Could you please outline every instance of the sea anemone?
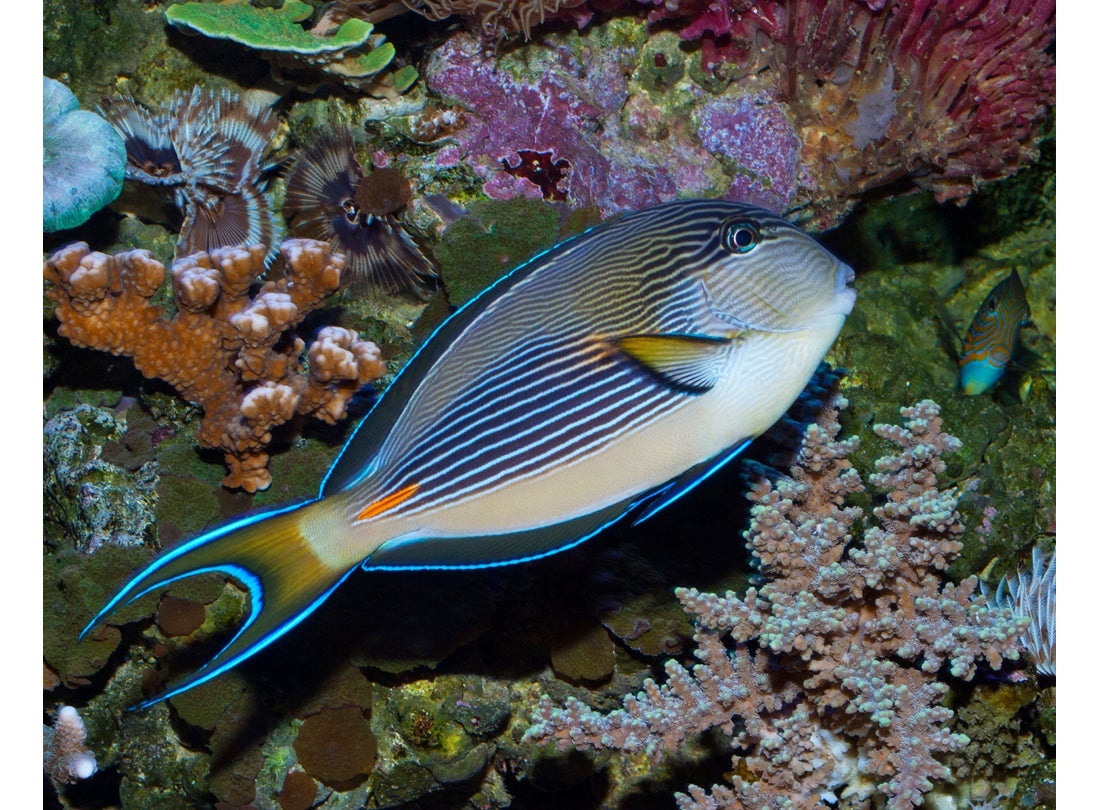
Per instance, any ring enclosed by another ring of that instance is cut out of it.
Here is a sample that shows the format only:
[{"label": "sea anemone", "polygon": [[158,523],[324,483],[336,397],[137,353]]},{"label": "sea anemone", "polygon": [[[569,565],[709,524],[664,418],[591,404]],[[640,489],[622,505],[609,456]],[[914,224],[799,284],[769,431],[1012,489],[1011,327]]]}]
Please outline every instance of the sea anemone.
[{"label": "sea anemone", "polygon": [[385,168],[366,173],[356,158],[352,134],[345,128],[322,135],[299,153],[287,176],[284,215],[294,236],[324,240],[347,257],[344,286],[371,291],[376,289],[392,294],[406,289],[422,287],[436,277],[431,264],[394,217],[412,199],[408,179],[397,168]]},{"label": "sea anemone", "polygon": [[174,187],[174,201],[185,215],[176,249],[177,257],[234,245],[277,243],[281,234],[268,201],[260,187],[264,170],[263,155],[279,124],[271,110],[254,98],[246,99],[228,91],[214,92],[196,86],[190,91],[178,91],[164,110],[154,111],[127,97],[107,100],[100,110],[124,139],[127,158],[126,177],[149,185]]}]

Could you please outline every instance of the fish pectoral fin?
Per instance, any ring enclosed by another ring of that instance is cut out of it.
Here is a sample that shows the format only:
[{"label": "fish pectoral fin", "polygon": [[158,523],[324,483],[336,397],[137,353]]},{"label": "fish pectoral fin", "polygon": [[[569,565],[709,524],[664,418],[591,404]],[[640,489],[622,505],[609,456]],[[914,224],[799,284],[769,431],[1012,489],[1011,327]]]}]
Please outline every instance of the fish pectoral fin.
[{"label": "fish pectoral fin", "polygon": [[106,605],[81,634],[82,638],[97,624],[116,610],[155,589],[195,574],[211,571],[221,571],[238,581],[250,594],[249,614],[235,635],[217,655],[198,670],[182,680],[170,684],[168,691],[138,704],[135,708],[145,708],[213,678],[251,656],[287,632],[313,611],[357,566],[339,571],[326,564],[316,555],[300,528],[300,519],[314,502],[249,517],[202,535],[168,552],[134,577],[111,602]]},{"label": "fish pectoral fin", "polygon": [[685,334],[651,334],[626,336],[611,339],[612,345],[669,386],[689,394],[701,394],[711,389],[721,377],[728,350],[736,338],[732,335],[720,337]]}]

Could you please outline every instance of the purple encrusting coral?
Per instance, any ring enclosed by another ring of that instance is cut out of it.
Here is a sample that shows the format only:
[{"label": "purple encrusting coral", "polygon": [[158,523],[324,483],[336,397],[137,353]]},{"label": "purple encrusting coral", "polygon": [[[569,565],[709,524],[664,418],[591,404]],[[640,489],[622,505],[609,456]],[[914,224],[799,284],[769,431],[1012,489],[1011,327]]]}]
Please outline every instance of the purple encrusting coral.
[{"label": "purple encrusting coral", "polygon": [[[598,49],[585,44],[581,55],[564,45],[530,46],[521,69],[510,70],[508,63],[489,57],[474,36],[456,35],[436,51],[426,74],[430,88],[469,109],[466,127],[454,133],[455,144],[442,148],[436,157],[437,165],[468,164],[484,182],[484,192],[492,198],[543,197],[547,191],[529,180],[505,169],[520,162],[520,151],[527,150],[550,155],[553,161],[567,161],[568,168],[558,186],[572,206],[598,206],[606,216],[683,196],[716,194],[785,210],[796,187],[799,142],[783,112],[767,94],[713,100],[701,106],[697,118],[662,109],[650,95],[633,89],[623,75],[632,69],[636,54],[627,46]],[[703,90],[691,87],[695,103],[703,101]]]},{"label": "purple encrusting coral", "polygon": [[725,197],[732,200],[748,202],[781,211],[793,197],[797,187],[801,145],[784,113],[784,109],[769,92],[733,98],[721,97],[707,103],[700,109],[698,134],[702,144],[709,152],[736,165],[740,169]]},{"label": "purple encrusting coral", "polygon": [[678,588],[677,596],[696,624],[695,666],[666,662],[667,682],[646,681],[644,691],[626,699],[622,708],[603,715],[572,697],[560,709],[544,696],[527,738],[560,746],[642,752],[654,759],[679,747],[687,736],[718,727],[730,735],[735,750],[732,783],[706,790],[694,785],[677,799],[681,810],[717,810],[721,808],[815,806],[838,795],[860,801],[883,794],[890,810],[903,810],[923,803],[925,794],[952,772],[937,756],[961,750],[969,740],[949,727],[954,713],[941,703],[949,689],[940,672],[969,681],[982,657],[996,670],[1005,658],[1018,658],[1018,640],[1027,623],[978,594],[976,578],[944,583],[941,574],[962,549],[956,489],[938,489],[937,478],[946,468],[941,456],[960,447],[958,440],[942,431],[938,408],[930,399],[903,410],[904,426],[876,425],[873,432],[895,446],[895,453],[879,458],[869,483],[885,492],[883,504],[872,509],[876,522],[860,529],[864,510],[844,503],[865,486],[847,456],[858,448],[858,439],[839,440],[838,398],[817,423],[807,426],[790,478],[763,479],[751,489],[752,521],[745,538],[765,583],[741,596]]}]

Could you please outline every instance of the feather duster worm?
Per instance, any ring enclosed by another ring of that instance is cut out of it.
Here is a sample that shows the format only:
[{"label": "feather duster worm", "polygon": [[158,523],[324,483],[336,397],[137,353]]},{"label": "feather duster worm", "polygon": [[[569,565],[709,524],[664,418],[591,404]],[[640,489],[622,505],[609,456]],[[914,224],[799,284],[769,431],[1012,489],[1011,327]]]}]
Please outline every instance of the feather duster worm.
[{"label": "feather duster worm", "polygon": [[356,158],[351,133],[345,129],[324,134],[298,154],[287,176],[284,215],[294,236],[328,241],[333,249],[346,255],[345,286],[394,293],[411,288],[420,288],[436,277],[430,262],[400,226],[394,216],[411,200],[411,189],[405,176],[397,169],[385,168],[366,173]]},{"label": "feather duster worm", "polygon": [[234,245],[278,242],[282,232],[272,213],[270,204],[260,187],[264,167],[261,159],[279,124],[272,112],[261,103],[224,90],[216,93],[196,86],[190,92],[178,91],[164,110],[155,112],[129,98],[117,98],[105,102],[100,111],[123,136],[128,157],[127,178],[152,185],[174,187],[175,203],[185,213],[176,250],[177,257]]}]

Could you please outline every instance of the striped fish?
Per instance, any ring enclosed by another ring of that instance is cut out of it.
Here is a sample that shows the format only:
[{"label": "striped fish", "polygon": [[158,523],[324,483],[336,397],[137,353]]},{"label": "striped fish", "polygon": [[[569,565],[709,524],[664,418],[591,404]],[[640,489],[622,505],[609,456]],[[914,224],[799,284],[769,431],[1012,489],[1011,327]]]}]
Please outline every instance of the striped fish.
[{"label": "striped fish", "polygon": [[239,580],[251,594],[250,614],[228,645],[205,666],[142,707],[167,698],[226,671],[296,626],[356,569],[462,569],[528,561],[571,547],[633,510],[640,521],[676,499],[771,425],[795,399],[832,343],[854,303],[853,272],[793,225],[759,208],[722,201],[693,200],[668,203],[605,222],[520,266],[453,315],[422,347],[356,430],[323,481],[317,499],[238,520],[180,545],[137,574],[83,631],[152,589],[202,571],[219,570]]},{"label": "striped fish", "polygon": [[994,385],[1002,376],[1016,349],[1020,330],[1031,316],[1022,281],[1014,268],[1011,273],[993,288],[980,307],[969,327],[964,339],[962,355],[959,360],[960,372],[960,390],[967,395],[980,395]]}]

